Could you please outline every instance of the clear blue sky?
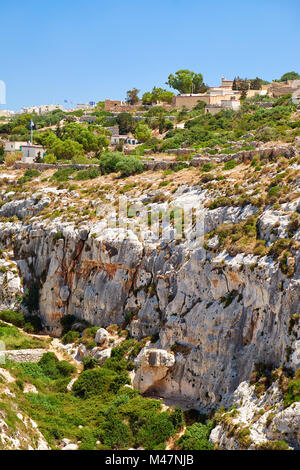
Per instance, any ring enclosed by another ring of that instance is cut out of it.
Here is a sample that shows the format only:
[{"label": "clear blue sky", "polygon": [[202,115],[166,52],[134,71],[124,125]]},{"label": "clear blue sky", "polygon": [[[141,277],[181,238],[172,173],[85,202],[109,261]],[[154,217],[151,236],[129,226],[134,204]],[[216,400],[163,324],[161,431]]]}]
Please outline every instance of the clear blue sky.
[{"label": "clear blue sky", "polygon": [[251,78],[257,76],[270,80],[292,70],[300,72],[300,0],[147,0],[11,0],[1,2],[0,8],[1,28],[1,46],[0,79],[7,83],[7,104],[0,108],[16,109],[33,104],[62,103],[66,99],[79,103],[107,98],[124,99],[128,88],[137,87],[143,92],[155,86],[163,86],[169,74],[181,68],[187,68],[203,73],[205,82],[211,85],[219,84],[221,77],[232,78],[236,75]]}]

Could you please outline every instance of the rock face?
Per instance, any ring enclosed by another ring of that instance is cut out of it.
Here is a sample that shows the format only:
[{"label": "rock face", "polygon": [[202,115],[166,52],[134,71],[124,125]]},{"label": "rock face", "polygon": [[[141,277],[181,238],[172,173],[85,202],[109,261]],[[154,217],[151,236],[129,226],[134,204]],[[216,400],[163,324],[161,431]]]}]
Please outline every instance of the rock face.
[{"label": "rock face", "polygon": [[[14,257],[25,285],[29,288],[40,283],[39,310],[44,324],[53,335],[61,333],[60,319],[65,315],[72,315],[103,328],[111,324],[127,325],[129,332],[138,339],[148,336],[153,336],[159,349],[155,354],[155,362],[150,349],[139,358],[141,370],[137,372],[136,381],[141,390],[157,389],[161,395],[192,399],[205,408],[216,407],[244,381],[249,380],[254,363],[271,363],[276,367],[283,365],[296,369],[300,365],[299,348],[299,321],[290,321],[299,311],[300,266],[298,250],[294,258],[294,273],[288,276],[281,271],[279,264],[270,257],[260,257],[240,253],[232,257],[225,252],[217,254],[206,250],[190,239],[179,242],[171,237],[166,243],[147,235],[146,231],[137,232],[130,229],[111,228],[106,220],[100,220],[97,224],[88,222],[75,227],[70,222],[33,220],[29,223],[0,223],[0,248],[14,248]],[[249,204],[244,207],[222,207],[204,212],[204,229],[209,232],[225,222],[237,223],[256,213],[257,209]],[[199,188],[183,187],[176,194],[176,203],[186,201],[197,207],[201,205],[204,197]],[[274,214],[262,214],[257,223],[267,244],[271,241]],[[283,233],[289,216],[296,211],[296,204],[291,208],[286,208],[281,225]],[[294,238],[299,238],[299,229]],[[157,204],[159,210],[164,204]]]},{"label": "rock face", "polygon": [[23,295],[23,290],[22,281],[19,275],[18,266],[11,258],[13,255],[13,253],[9,251],[0,255],[0,310],[11,309],[17,309],[21,299]]},{"label": "rock face", "polygon": [[101,328],[97,330],[95,337],[95,342],[99,345],[103,345],[103,343],[107,342],[109,335],[107,331],[103,328]]},{"label": "rock face", "polygon": [[276,415],[273,420],[267,431],[267,437],[270,439],[280,439],[284,438],[293,448],[300,449],[300,403],[296,402],[291,405],[287,408]]},{"label": "rock face", "polygon": [[273,441],[285,441],[292,449],[300,449],[300,403],[294,403],[285,409],[280,390],[276,382],[261,396],[257,397],[254,392],[254,386],[250,386],[246,382],[242,382],[239,386],[230,399],[230,404],[233,405],[232,411],[224,413],[220,418],[220,423],[211,431],[210,440],[221,450],[257,449],[261,447],[266,449],[268,444]]},{"label": "rock face", "polygon": [[0,217],[9,217],[16,216],[20,219],[24,219],[27,216],[32,216],[38,213],[45,207],[49,205],[50,199],[46,197],[41,198],[32,196],[33,197],[16,201],[10,201],[3,205],[0,209]]},{"label": "rock face", "polygon": [[168,371],[175,365],[175,356],[162,349],[144,349],[140,353],[135,361],[137,368],[137,372],[135,375],[133,382],[134,387],[139,389],[143,393],[147,391],[150,392],[151,390],[155,391],[159,386],[160,381],[166,378]]}]

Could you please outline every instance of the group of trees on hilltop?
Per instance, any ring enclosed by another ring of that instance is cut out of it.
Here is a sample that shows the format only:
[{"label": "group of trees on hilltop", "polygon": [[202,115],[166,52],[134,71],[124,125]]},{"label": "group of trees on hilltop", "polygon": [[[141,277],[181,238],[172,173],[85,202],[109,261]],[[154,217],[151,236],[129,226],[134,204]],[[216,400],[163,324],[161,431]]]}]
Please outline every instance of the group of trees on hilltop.
[{"label": "group of trees on hilltop", "polygon": [[[200,73],[196,73],[187,69],[181,69],[174,74],[170,74],[166,83],[167,85],[182,94],[189,93],[205,93],[208,89],[203,80],[203,75]],[[152,105],[161,102],[165,102],[171,104],[174,94],[173,92],[160,87],[154,87],[151,92],[149,91],[144,93],[142,97],[142,105]],[[140,100],[138,94],[141,91],[134,87],[132,90],[127,90],[126,99],[127,104],[134,105],[138,104]]]},{"label": "group of trees on hilltop", "polygon": [[145,92],[142,97],[142,103],[145,105],[151,105],[156,104],[159,102],[165,102],[171,104],[173,99],[174,93],[165,89],[161,88],[154,87],[151,92]]},{"label": "group of trees on hilltop", "polygon": [[200,73],[196,73],[192,71],[185,69],[177,71],[174,75],[170,74],[166,83],[168,85],[172,88],[176,90],[181,94],[192,93],[205,93],[208,87],[204,84],[203,79],[203,75]]},{"label": "group of trees on hilltop", "polygon": [[296,80],[300,79],[300,75],[297,73],[293,71],[291,72],[285,73],[280,79],[280,81],[295,80]]}]

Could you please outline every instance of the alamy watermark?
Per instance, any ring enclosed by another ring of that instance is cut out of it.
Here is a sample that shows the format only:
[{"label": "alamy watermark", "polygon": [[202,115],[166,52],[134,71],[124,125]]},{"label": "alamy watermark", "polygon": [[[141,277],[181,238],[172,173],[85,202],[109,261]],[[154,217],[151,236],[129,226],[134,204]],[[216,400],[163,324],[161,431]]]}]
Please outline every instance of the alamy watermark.
[{"label": "alamy watermark", "polygon": [[0,340],[0,364],[4,364],[6,361],[6,354],[5,356],[6,347],[4,342]]},{"label": "alamy watermark", "polygon": [[105,221],[106,228],[112,229],[118,231],[118,239],[127,238],[129,231],[133,232],[137,237],[143,241],[156,242],[170,242],[174,240],[183,241],[190,244],[191,248],[203,247],[204,237],[204,212],[202,204],[197,200],[197,207],[190,202],[175,203],[177,204],[167,202],[146,204],[140,201],[131,202],[126,196],[122,196],[112,205],[104,205],[102,204],[98,207],[97,214],[99,218]]}]

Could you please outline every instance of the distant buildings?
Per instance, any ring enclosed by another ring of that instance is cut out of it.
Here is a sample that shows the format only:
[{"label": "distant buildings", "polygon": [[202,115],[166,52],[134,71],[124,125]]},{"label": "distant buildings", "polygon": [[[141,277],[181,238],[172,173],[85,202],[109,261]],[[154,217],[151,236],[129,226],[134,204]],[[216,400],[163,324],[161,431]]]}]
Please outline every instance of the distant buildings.
[{"label": "distant buildings", "polygon": [[22,162],[27,163],[32,163],[36,162],[37,159],[41,159],[44,157],[45,153],[45,149],[41,146],[39,145],[27,144],[22,146]]},{"label": "distant buildings", "polygon": [[96,104],[91,102],[87,103],[81,104],[77,104],[75,110],[90,110],[95,108]]},{"label": "distant buildings", "polygon": [[58,109],[61,110],[63,109],[62,105],[43,105],[39,106],[34,106],[22,108],[21,111],[22,114],[26,113],[30,114],[34,113],[40,115],[51,112]]},{"label": "distant buildings", "polygon": [[86,115],[81,116],[79,119],[80,122],[84,122],[91,123],[95,122],[97,120],[97,116],[93,116],[93,115],[86,114]]},{"label": "distant buildings", "polygon": [[128,104],[121,100],[115,100],[105,99],[104,106],[104,111],[113,112],[123,112],[134,111],[139,109],[141,105],[141,102],[137,103],[136,105],[132,105]]},{"label": "distant buildings", "polygon": [[0,110],[0,117],[10,117],[14,115],[15,113],[14,111],[10,110]]},{"label": "distant buildings", "polygon": [[[236,101],[239,102],[240,95],[240,91],[236,90],[232,90],[233,80],[227,80],[223,77],[221,81],[221,87],[209,87],[206,93],[198,94],[185,94],[174,96],[173,101],[173,106],[180,109],[184,108],[191,109],[197,105],[201,101],[205,103],[209,108],[207,109],[212,109],[218,106],[225,107],[225,105],[220,102],[229,101],[231,102],[227,107],[234,109],[234,105],[232,105],[232,101]],[[267,94],[267,90],[247,90],[247,96],[251,97],[257,94],[263,95]]]},{"label": "distant buildings", "polygon": [[220,104],[209,104],[205,106],[205,113],[215,114],[219,112],[223,109],[230,109],[236,111],[240,108],[240,101],[238,100],[232,99],[234,100],[222,100],[221,99]]},{"label": "distant buildings", "polygon": [[130,133],[126,135],[112,135],[110,139],[111,145],[117,145],[122,142],[124,143],[124,145],[134,146],[138,144],[138,140],[134,137],[132,133]]},{"label": "distant buildings", "polygon": [[12,141],[8,141],[6,142],[5,143],[5,152],[9,153],[19,151],[21,151],[23,146],[28,144],[26,143],[28,142]]},{"label": "distant buildings", "polygon": [[272,82],[272,83],[269,88],[269,92],[273,97],[278,98],[286,94],[291,94],[294,99],[298,95],[300,88],[300,80],[289,80],[285,82]]}]

